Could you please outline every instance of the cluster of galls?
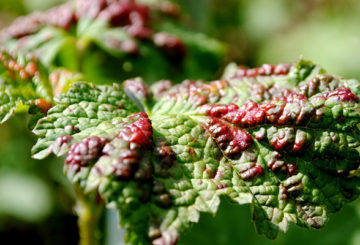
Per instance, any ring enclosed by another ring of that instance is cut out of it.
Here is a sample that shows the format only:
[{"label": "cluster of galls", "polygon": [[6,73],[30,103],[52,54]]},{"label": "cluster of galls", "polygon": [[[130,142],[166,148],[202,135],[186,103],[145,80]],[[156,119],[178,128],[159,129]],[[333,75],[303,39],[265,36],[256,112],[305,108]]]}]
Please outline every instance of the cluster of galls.
[{"label": "cluster of galls", "polygon": [[82,141],[81,142],[72,144],[72,145],[67,155],[65,160],[66,164],[69,167],[74,171],[78,171],[81,167],[85,167],[97,160],[102,152],[102,150],[104,146],[107,141],[105,138],[101,138],[96,136],[88,138],[87,138]]},{"label": "cluster of galls", "polygon": [[339,87],[333,91],[325,92],[315,96],[315,97],[320,98],[323,100],[333,99],[337,100],[341,102],[349,102],[354,103],[358,102],[359,98],[354,94],[352,93],[350,89],[343,87]]},{"label": "cluster of galls", "polygon": [[61,147],[65,145],[66,144],[70,143],[73,138],[71,135],[63,135],[65,136],[61,136],[56,139],[55,142],[53,146],[56,145],[56,147]]},{"label": "cluster of galls", "polygon": [[12,55],[5,51],[0,51],[0,60],[1,66],[2,64],[14,80],[17,75],[22,81],[27,81],[35,76],[39,74],[38,69],[36,63],[33,59],[30,59],[24,66],[18,63],[16,59]]},{"label": "cluster of galls", "polygon": [[[85,0],[78,0],[78,5],[77,14],[78,18],[85,16],[102,19],[108,21],[113,26],[124,27],[131,36],[141,39],[152,39],[155,45],[163,50],[165,54],[169,56],[169,58],[175,61],[182,60],[186,54],[186,48],[183,42],[178,37],[165,33],[159,33],[153,34],[153,31],[149,24],[151,15],[148,7],[144,5],[136,3],[134,0],[98,0],[94,2],[90,2]],[[121,43],[112,43],[112,45],[116,45],[127,53],[137,54],[138,50],[137,45],[133,40],[128,40]],[[178,6],[169,2],[164,2],[164,3],[154,6],[164,13],[174,13]]]},{"label": "cluster of galls", "polygon": [[[121,140],[128,143],[125,143],[126,147],[121,149],[120,154],[113,161],[114,174],[119,178],[127,180],[133,178],[144,181],[152,180],[152,168],[149,156],[143,153],[148,150],[152,147],[152,129],[150,121],[145,113],[138,113],[133,116],[139,117],[135,122],[127,126],[119,133],[117,137]],[[106,145],[103,151],[104,154],[113,157],[114,147],[111,143]]]},{"label": "cluster of galls", "polygon": [[141,78],[137,78],[133,79],[130,79],[123,82],[123,86],[126,92],[129,93],[130,93],[136,97],[140,101],[146,100],[150,99],[151,95],[151,91],[149,89],[143,82]]},{"label": "cluster of galls", "polygon": [[[203,125],[204,128],[222,151],[224,155],[230,159],[239,159],[242,155],[247,153],[247,151],[253,142],[252,136],[246,131],[217,118],[209,118]],[[250,165],[245,169],[239,172],[240,177],[245,180],[250,180],[256,177],[264,174],[262,166],[256,164],[256,158],[255,156]],[[208,169],[205,169],[206,172],[211,175],[210,177],[215,179],[222,175],[220,170],[213,173]],[[222,189],[228,187],[225,185],[217,185],[217,189]]]},{"label": "cluster of galls", "polygon": [[[3,66],[8,73],[11,79],[16,80],[14,79],[19,79],[22,81],[29,81],[35,76],[39,76],[38,68],[35,60],[31,57],[27,57],[24,65],[20,64],[11,54],[4,50],[0,50],[0,65]],[[34,103],[45,115],[52,106],[50,102],[44,99],[39,98],[34,101]]]},{"label": "cluster of galls", "polygon": [[[214,118],[219,118],[237,126],[243,128],[258,126],[267,123],[275,125],[300,125],[310,120],[317,113],[315,109],[303,94],[295,93],[289,91],[285,92],[281,98],[273,98],[273,101],[258,104],[251,100],[248,101],[240,107],[234,104],[224,105],[207,104],[199,107],[198,112]],[[347,88],[340,87],[330,92],[325,92],[312,97],[312,100],[320,100],[325,101],[329,99],[334,99],[340,102],[354,102],[358,101],[358,97]]]},{"label": "cluster of galls", "polygon": [[[148,158],[147,160],[143,151],[152,147],[152,129],[150,120],[144,112],[133,114],[127,119],[135,121],[128,125],[119,132],[113,139],[101,138],[96,136],[87,138],[80,142],[72,144],[66,158],[66,164],[73,172],[77,172],[83,167],[87,167],[89,164],[94,163],[102,156],[109,156],[112,160],[113,174],[120,179],[124,180],[128,180],[134,177],[135,179],[148,180],[152,178],[152,174],[151,165]],[[62,136],[57,139],[55,143],[61,145],[68,142],[73,138],[70,136]],[[101,169],[95,166],[96,170],[101,172]]]},{"label": "cluster of galls", "polygon": [[[142,161],[143,156],[140,154],[138,145],[132,145],[132,149],[129,149],[130,147],[128,142],[115,142],[120,139],[115,139],[110,143],[106,144],[103,150],[103,155],[111,157],[112,174],[114,174],[118,179],[123,180],[129,180],[135,177],[135,179],[140,179],[144,180],[151,179],[151,166],[146,168],[141,176],[137,176],[137,172],[139,169],[140,162]],[[120,149],[116,149],[115,143],[122,143],[125,147]]]},{"label": "cluster of galls", "polygon": [[[309,100],[303,93],[304,89],[300,93],[296,93],[288,89],[284,89],[275,97],[269,102],[259,104],[250,100],[240,107],[234,104],[224,105],[206,104],[198,108],[198,113],[209,116],[209,118],[203,126],[210,134],[217,144],[227,157],[232,158],[237,158],[247,150],[253,141],[252,137],[244,128],[264,126],[266,124],[277,126],[282,125],[302,125],[312,120],[320,120],[322,116],[318,113],[322,108],[316,108],[310,103],[315,99],[324,101],[334,99],[340,102],[349,102],[354,103],[358,101],[358,97],[347,88],[340,87],[329,89],[331,88],[321,88],[327,92],[318,93]],[[291,144],[291,150],[294,152],[300,151],[306,145],[307,137],[299,132],[292,142],[286,135],[286,128],[277,131],[269,141],[269,144],[276,150],[281,151],[287,149]],[[279,155],[272,160],[267,161],[269,169],[275,172],[280,170],[288,176],[291,176],[297,173],[296,165],[287,163],[279,159]],[[261,166],[254,165],[240,174],[243,179],[250,179],[263,173]],[[253,133],[257,140],[263,140],[266,136],[266,128],[259,130]],[[318,87],[321,80],[315,79],[309,82],[317,83]],[[314,88],[311,90],[318,90],[319,88]],[[302,83],[302,87],[307,86]],[[289,130],[294,130],[290,127]]]},{"label": "cluster of galls", "polygon": [[155,83],[151,86],[151,90],[155,98],[160,98],[168,92],[173,86],[173,85],[172,81],[168,80],[161,80]]},{"label": "cluster of galls", "polygon": [[339,87],[341,83],[339,79],[331,75],[319,75],[310,80],[310,81],[299,84],[299,89],[301,93],[308,97],[310,97],[318,93],[329,91],[331,91]]},{"label": "cluster of galls", "polygon": [[[153,245],[173,245],[177,244],[178,237],[178,233],[175,231],[161,231],[160,229],[161,219],[159,218],[153,218],[152,221],[152,225],[151,225],[149,230],[148,235],[151,240]],[[153,200],[157,206],[164,208],[168,208],[172,206],[172,201],[171,197],[169,193],[167,193],[165,186],[161,181],[155,180],[152,186]]]},{"label": "cluster of galls", "polygon": [[13,22],[8,28],[4,30],[7,35],[14,38],[21,38],[31,34],[35,33],[40,30],[43,26],[48,25],[58,27],[67,30],[70,28],[71,24],[75,22],[75,16],[72,8],[69,4],[65,4],[60,6],[53,8],[45,12],[36,12],[26,16],[20,17]]},{"label": "cluster of galls", "polygon": [[[273,111],[269,110],[276,106],[270,103],[262,104],[258,104],[250,100],[240,107],[234,104],[224,105],[220,105],[208,104],[201,106],[198,110],[200,114],[204,114],[213,118],[218,118],[235,125],[239,127],[244,128],[260,125],[264,123],[267,115],[267,112],[271,113],[272,112],[278,114],[278,111]],[[269,114],[269,119],[272,119],[273,114]]]},{"label": "cluster of galls", "polygon": [[162,207],[166,208],[170,206],[171,206],[172,202],[171,197],[169,193],[167,193],[166,189],[163,183],[159,181],[155,180],[157,181],[154,181],[152,190],[154,194],[154,200],[156,204]]},{"label": "cluster of galls", "polygon": [[251,144],[252,144],[253,140],[250,134],[243,130],[233,126],[228,123],[221,120],[217,118],[210,118],[204,125],[205,130],[210,133],[211,136],[215,141],[220,148],[224,153],[224,154],[230,158],[236,158],[240,156],[242,152],[248,149]]},{"label": "cluster of galls", "polygon": [[[315,109],[304,95],[295,93],[285,93],[282,98],[278,98],[266,103],[258,104],[250,100],[240,107],[234,104],[224,105],[219,105],[207,104],[199,108],[199,113],[209,116],[208,124],[206,127],[218,142],[223,149],[222,144],[233,149],[244,149],[243,145],[248,145],[251,141],[245,141],[248,137],[238,137],[239,141],[234,141],[235,132],[245,128],[260,126],[267,124],[278,125],[304,125],[313,120],[321,120],[321,108]],[[311,99],[322,100],[334,99],[344,102],[355,102],[359,99],[349,89],[340,87],[330,92],[325,92],[315,96]],[[279,131],[277,135],[271,140],[270,144],[277,150],[281,150],[289,144],[288,140],[285,136],[285,131]],[[302,137],[297,137],[292,150],[299,151],[304,145],[306,138]],[[260,140],[265,137],[265,133],[256,135],[257,139]],[[236,126],[229,126],[228,123]]]},{"label": "cluster of galls", "polygon": [[[154,30],[150,26],[151,10],[159,11],[164,14],[173,17],[179,15],[179,6],[170,2],[165,2],[150,5],[153,9],[149,9],[148,6],[138,3],[134,0],[96,0],[92,1],[86,0],[76,0],[76,10],[73,9],[72,5],[67,3],[44,12],[36,12],[26,16],[17,19],[7,28],[2,33],[5,40],[8,38],[22,38],[20,43],[27,42],[28,36],[37,32],[42,28],[47,25],[69,30],[72,25],[77,23],[82,18],[90,18],[103,20],[109,22],[112,27],[123,27],[128,34],[138,39],[145,39],[150,40],[158,47],[173,61],[181,61],[186,55],[186,46],[178,37],[164,32],[154,34]],[[106,40],[107,45],[130,54],[138,54],[138,47],[136,41],[130,39],[123,41],[119,41],[108,36]]]},{"label": "cluster of galls", "polygon": [[[257,102],[261,102],[265,100],[285,100],[289,103],[291,99],[305,100],[319,93],[328,92],[334,91],[336,89],[340,89],[344,86],[344,82],[340,80],[340,79],[330,75],[318,75],[309,81],[305,81],[300,83],[297,89],[298,93],[296,93],[289,89],[285,89],[277,84],[269,85],[256,81],[251,81],[250,88],[250,98]],[[343,100],[340,98],[342,102]]]},{"label": "cluster of galls", "polygon": [[263,170],[262,166],[258,165],[256,165],[246,170],[241,173],[240,172],[240,177],[245,180],[250,180],[258,176],[264,175],[263,174]]},{"label": "cluster of galls", "polygon": [[278,152],[273,152],[268,160],[267,165],[270,170],[274,172],[281,171],[287,175],[287,176],[291,176],[297,174],[297,167],[296,165],[292,163],[288,163],[283,160],[281,154]]},{"label": "cluster of galls", "polygon": [[230,86],[228,82],[224,80],[215,81],[208,83],[204,83],[200,81],[186,80],[180,84],[176,86],[169,92],[168,97],[173,98],[177,100],[183,100],[185,99],[196,106],[200,106],[209,103],[215,103],[221,99],[222,97],[226,96],[226,88]]},{"label": "cluster of galls", "polygon": [[128,33],[133,36],[139,38],[145,38],[150,36],[151,32],[150,28],[148,27],[149,17],[149,11],[147,6],[136,3],[134,0],[97,0],[93,1],[83,0],[77,0],[77,9],[76,14],[78,18],[86,17],[97,18],[105,20],[110,22],[112,26],[118,26],[125,27]]},{"label": "cluster of galls", "polygon": [[[133,119],[137,120],[133,123],[127,126],[122,130],[120,132],[118,136],[122,139],[131,143],[139,145],[141,147],[148,148],[152,146],[152,127],[151,122],[146,113],[145,112],[141,112],[135,114],[129,117],[131,118],[128,119]],[[132,145],[131,148],[133,148]]]},{"label": "cluster of galls", "polygon": [[350,89],[345,87],[345,81],[331,75],[318,75],[309,81],[305,82],[299,84],[298,89],[301,94],[309,98],[314,96],[323,100],[331,99],[332,98],[337,100],[341,102],[350,102],[355,103],[359,101],[359,99],[356,95],[352,93]]},{"label": "cluster of galls", "polygon": [[[133,37],[141,39],[151,39],[157,47],[161,48],[168,57],[175,61],[180,61],[186,56],[186,48],[183,42],[179,38],[168,33],[161,32],[153,34],[154,30],[150,26],[150,22],[151,16],[149,7],[145,5],[139,4],[134,0],[97,0],[95,1],[79,0],[77,2],[77,18],[87,17],[96,18],[108,21],[113,27],[124,27],[127,32]],[[136,42],[129,40],[120,43],[110,38],[107,41],[110,46],[117,47],[128,53],[137,54],[138,52],[138,48]],[[152,8],[159,10],[163,13],[171,15],[171,16],[178,15],[179,9],[177,5],[170,2],[164,2],[157,4],[153,4]]]},{"label": "cluster of galls", "polygon": [[160,177],[165,178],[169,177],[169,173],[168,170],[173,166],[176,159],[175,153],[173,151],[171,147],[165,140],[158,140],[156,143],[155,153],[156,153],[157,160],[154,164],[154,170],[156,175]]},{"label": "cluster of galls", "polygon": [[276,75],[274,76],[286,75],[288,74],[290,70],[294,65],[292,64],[281,64],[275,65],[265,64],[258,68],[247,69],[246,67],[239,67],[232,77],[233,78],[255,77],[260,76],[269,76]]}]

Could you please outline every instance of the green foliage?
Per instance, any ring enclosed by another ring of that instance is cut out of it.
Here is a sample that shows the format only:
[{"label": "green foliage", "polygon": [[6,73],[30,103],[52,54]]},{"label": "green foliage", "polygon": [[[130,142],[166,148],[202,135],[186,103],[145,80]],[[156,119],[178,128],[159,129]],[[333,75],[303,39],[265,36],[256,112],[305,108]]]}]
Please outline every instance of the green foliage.
[{"label": "green foliage", "polygon": [[[227,243],[243,240],[242,236],[234,236],[241,227],[225,223],[236,223],[249,213],[240,212],[237,203],[249,206],[258,232],[274,239],[279,231],[286,231],[289,224],[294,223],[301,227],[319,228],[347,202],[355,199],[358,194],[359,134],[359,82],[328,75],[325,71],[309,62],[300,61],[296,65],[264,66],[260,68],[246,70],[233,65],[228,68],[221,81],[209,83],[187,81],[175,86],[168,81],[159,82],[148,88],[139,78],[119,84],[108,84],[141,75],[148,86],[159,79],[171,78],[176,82],[186,79],[210,79],[218,69],[224,51],[224,45],[202,34],[191,31],[184,24],[184,15],[178,15],[176,6],[162,0],[140,0],[136,2],[148,5],[151,22],[137,23],[141,27],[136,34],[129,32],[130,24],[116,23],[116,17],[105,18],[99,13],[113,8],[103,7],[95,15],[79,13],[79,4],[88,2],[77,0],[75,5],[66,4],[61,7],[17,20],[14,25],[0,33],[2,45],[12,49],[35,54],[45,65],[46,69],[33,59],[1,52],[4,59],[0,65],[0,121],[4,122],[17,112],[29,112],[35,116],[29,125],[39,138],[33,149],[34,158],[43,158],[53,153],[59,156],[66,155],[65,172],[77,190],[82,190],[95,207],[104,203],[119,211],[121,225],[127,229],[126,241],[135,244],[175,244],[180,234],[200,219],[200,212],[216,213],[220,203],[225,203],[226,215],[207,227],[206,232],[215,234],[198,242],[191,235],[180,242]],[[352,48],[354,32],[351,26],[344,32],[343,23],[329,15],[329,25],[317,25],[298,14],[303,11],[318,17],[312,8],[321,2],[302,10],[297,3],[286,4],[282,1],[270,5],[261,0],[247,2],[234,0],[226,3],[216,0],[209,4],[205,1],[186,1],[199,18],[201,27],[221,39],[233,44],[230,56],[243,62],[254,63],[259,55],[259,60],[287,60],[289,52],[298,56],[299,47],[303,45],[310,47],[307,57],[320,53],[324,63],[335,62],[332,71],[338,72],[339,63],[347,64],[342,69],[349,74],[356,74],[357,68],[352,59],[329,59],[329,52],[342,58],[345,52],[325,51],[331,42],[338,42],[336,37],[341,37],[342,47]],[[337,224],[331,228],[331,234],[316,233],[315,238],[292,238],[299,243],[319,242],[337,244],[339,234],[357,230],[347,224],[341,227]],[[35,214],[25,219],[36,219],[49,211],[45,208],[32,209],[36,205],[44,207],[36,202],[28,207]],[[18,175],[6,179],[0,184],[5,185],[16,178],[14,197],[17,189],[25,191]],[[281,235],[276,244],[288,244],[288,238],[294,237],[294,227],[287,236]],[[40,72],[27,72],[27,65],[33,61]],[[304,23],[290,24],[285,19],[302,19]],[[11,202],[12,196],[4,189],[1,194]],[[346,213],[345,218],[355,218],[354,210]],[[311,33],[322,47],[318,47],[314,39],[302,33]],[[213,222],[209,216],[203,215],[207,224]],[[285,34],[280,38],[273,38],[278,31]],[[295,41],[285,41],[288,32]],[[319,28],[329,30],[321,37]],[[16,204],[10,212],[20,212]],[[40,186],[28,184],[29,190]],[[227,199],[236,204],[228,206]],[[201,232],[201,226],[196,226],[195,230]],[[315,234],[304,230],[302,234]],[[52,102],[55,106],[48,112]],[[261,243],[265,238],[256,238]],[[102,1],[92,1],[95,5]]]},{"label": "green foliage", "polygon": [[98,192],[108,206],[118,209],[121,223],[127,230],[126,242],[134,244],[176,244],[179,233],[188,229],[191,224],[199,220],[200,212],[216,213],[223,195],[236,204],[249,204],[257,230],[273,240],[280,231],[287,231],[290,222],[308,228],[322,228],[331,214],[339,211],[345,202],[351,201],[358,197],[359,137],[359,82],[326,75],[325,71],[309,62],[300,61],[296,64],[268,65],[254,69],[234,69],[227,72],[226,79],[209,83],[187,81],[169,88],[164,80],[148,88],[138,80],[128,81],[121,85],[94,86],[86,83],[75,83],[67,93],[58,95],[55,100],[56,104],[43,119],[39,120],[34,130],[39,139],[33,150],[35,158],[43,158],[52,152],[58,155],[66,155],[65,171],[72,182],[86,193]]},{"label": "green foliage", "polygon": [[[28,111],[31,106],[36,107],[37,104],[44,113],[51,106],[50,102],[52,101],[52,90],[48,79],[47,72],[41,65],[33,59],[22,55],[14,56],[3,50],[0,53],[0,82],[1,80],[0,89],[0,122],[2,123],[9,119],[14,113]],[[35,113],[41,113],[41,110],[35,111]]]},{"label": "green foliage", "polygon": [[[21,50],[26,53],[30,52],[35,54],[48,68],[61,67],[78,72],[82,72],[88,81],[99,83],[111,83],[118,80],[123,80],[140,75],[149,83],[170,77],[177,82],[187,78],[200,79],[211,79],[215,72],[219,68],[226,47],[220,42],[191,30],[183,23],[181,14],[177,5],[168,1],[148,1],[131,3],[111,1],[105,3],[106,6],[101,5],[101,1],[95,1],[90,4],[86,1],[78,0],[73,2],[64,4],[44,12],[38,12],[18,19],[10,26],[0,33],[3,38],[1,44],[13,50]],[[129,17],[134,11],[138,17]]]}]

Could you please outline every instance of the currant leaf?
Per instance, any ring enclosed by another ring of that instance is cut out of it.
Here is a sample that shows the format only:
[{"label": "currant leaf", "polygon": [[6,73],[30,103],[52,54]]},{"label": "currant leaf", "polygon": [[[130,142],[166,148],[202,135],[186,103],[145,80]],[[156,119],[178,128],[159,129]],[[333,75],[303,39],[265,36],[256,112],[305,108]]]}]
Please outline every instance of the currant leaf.
[{"label": "currant leaf", "polygon": [[[357,126],[360,118],[357,91],[358,82],[350,81],[327,75],[320,69],[308,62],[301,61],[297,64],[273,66],[265,65],[261,68],[246,70],[242,68],[229,81],[223,80],[208,84],[200,82],[186,82],[169,90],[155,106],[152,112],[153,130],[161,132],[175,153],[176,157],[174,172],[177,176],[182,171],[188,180],[187,189],[174,191],[174,179],[167,187],[170,193],[181,193],[180,197],[187,197],[186,193],[199,193],[188,196],[186,206],[190,206],[201,196],[199,192],[211,187],[214,193],[208,195],[212,198],[224,194],[240,204],[251,203],[254,220],[259,233],[264,233],[270,238],[275,238],[279,230],[286,231],[290,222],[306,227],[321,228],[330,214],[339,210],[344,202],[353,200],[358,194],[358,177],[353,175],[359,167],[359,130]],[[212,154],[219,150],[215,166],[208,163],[207,156],[195,147],[198,139],[191,132],[200,126],[198,134],[213,142]],[[194,216],[182,221],[185,228]],[[202,207],[196,206],[197,211],[205,211]],[[253,90],[254,85],[260,87],[260,91]],[[191,125],[187,131],[186,123]],[[181,225],[177,222],[179,230]]]},{"label": "currant leaf", "polygon": [[51,107],[52,97],[52,90],[48,78],[46,70],[42,69],[41,64],[34,59],[20,54],[16,55],[12,54],[5,50],[0,50],[0,123],[3,123],[16,113],[27,112],[31,107],[38,108],[39,113],[46,114],[47,110]]},{"label": "currant leaf", "polygon": [[138,79],[125,81],[123,85],[95,86],[85,83],[74,83],[67,93],[58,95],[55,100],[57,104],[49,112],[47,116],[39,121],[34,131],[40,138],[33,150],[35,158],[43,158],[52,152],[58,155],[66,155],[65,170],[70,180],[86,193],[98,192],[108,205],[118,210],[121,224],[127,229],[126,242],[134,244],[176,244],[180,233],[186,230],[199,219],[201,211],[216,214],[222,195],[235,203],[250,205],[257,231],[272,239],[276,237],[279,231],[287,231],[290,222],[308,228],[322,228],[331,214],[339,211],[344,204],[357,198],[359,194],[360,135],[358,125],[360,121],[359,82],[328,75],[321,68],[305,60],[297,63],[274,66],[266,65],[256,69],[236,68],[222,80],[207,83],[199,81],[186,81],[178,85],[172,85],[167,81],[162,81],[148,88]]},{"label": "currant leaf", "polygon": [[[38,142],[33,148],[34,158],[43,158],[53,152],[57,155],[62,155],[68,150],[67,145],[68,138],[82,139],[87,137],[90,134],[96,134],[97,131],[104,134],[106,129],[111,126],[105,123],[111,123],[112,119],[125,117],[130,113],[138,110],[135,104],[128,98],[123,90],[122,86],[115,84],[112,86],[101,86],[97,87],[89,83],[75,82],[66,94],[60,94],[55,97],[56,105],[49,110],[47,116],[39,121],[33,131],[39,138]],[[60,140],[54,146],[53,142],[58,139]],[[64,146],[66,150],[63,150]]]}]

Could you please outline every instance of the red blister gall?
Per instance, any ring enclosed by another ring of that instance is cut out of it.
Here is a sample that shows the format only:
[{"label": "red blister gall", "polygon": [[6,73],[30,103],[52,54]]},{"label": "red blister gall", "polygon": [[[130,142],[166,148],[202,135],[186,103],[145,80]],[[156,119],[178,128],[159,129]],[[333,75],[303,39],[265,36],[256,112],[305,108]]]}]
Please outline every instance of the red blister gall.
[{"label": "red blister gall", "polygon": [[48,111],[51,107],[52,106],[50,102],[44,99],[37,99],[35,102],[36,106],[45,114],[47,114]]}]

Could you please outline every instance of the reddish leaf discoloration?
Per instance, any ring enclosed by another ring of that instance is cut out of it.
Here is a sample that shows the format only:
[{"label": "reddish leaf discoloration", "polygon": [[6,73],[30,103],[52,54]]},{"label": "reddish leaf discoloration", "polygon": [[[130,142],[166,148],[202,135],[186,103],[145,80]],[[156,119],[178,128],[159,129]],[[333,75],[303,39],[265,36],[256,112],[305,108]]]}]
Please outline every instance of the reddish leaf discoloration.
[{"label": "reddish leaf discoloration", "polygon": [[119,133],[119,137],[126,141],[140,145],[142,147],[151,147],[152,145],[152,129],[151,122],[146,113],[142,112],[136,114],[132,117],[140,117],[135,122],[127,126]]},{"label": "reddish leaf discoloration", "polygon": [[[121,180],[128,180],[134,177],[135,179],[148,180],[152,178],[152,169],[151,164],[147,161],[143,160],[144,157],[141,153],[142,150],[152,148],[152,128],[151,123],[146,113],[135,113],[127,119],[133,122],[123,128],[113,139],[108,139],[96,137],[87,138],[80,142],[72,144],[71,148],[67,155],[66,160],[67,168],[69,168],[70,172],[78,172],[82,167],[86,167],[91,163],[95,163],[100,157],[104,156],[111,161],[112,173]],[[102,168],[98,166],[95,167],[96,174],[101,176],[104,172]]]},{"label": "reddish leaf discoloration", "polygon": [[[18,39],[17,46],[22,48],[32,38],[31,35],[35,34],[47,26],[60,28],[68,32],[72,26],[79,24],[82,19],[92,19],[107,23],[110,27],[121,28],[133,38],[129,37],[125,40],[120,41],[110,35],[104,34],[104,44],[112,50],[122,51],[129,54],[135,55],[139,55],[139,49],[135,39],[147,41],[150,40],[157,46],[162,49],[169,58],[174,61],[181,61],[185,58],[187,49],[185,44],[177,37],[164,32],[153,35],[156,31],[152,26],[153,20],[157,18],[159,14],[174,17],[178,17],[180,12],[179,6],[170,2],[150,3],[144,4],[134,0],[77,0],[75,5],[67,3],[42,12],[36,12],[26,16],[18,18],[7,28],[1,33],[5,41],[15,38]],[[45,42],[53,38],[53,34],[43,37]]]},{"label": "reddish leaf discoloration", "polygon": [[156,145],[155,152],[158,160],[156,161],[154,165],[155,171],[159,176],[167,176],[168,174],[168,169],[172,167],[174,165],[176,158],[176,156],[170,145],[164,140],[157,140]]},{"label": "reddish leaf discoloration", "polygon": [[175,36],[164,32],[160,32],[162,33],[156,33],[153,37],[154,44],[164,50],[165,54],[169,56],[171,59],[175,61],[182,60],[185,58],[187,51],[186,47],[182,40]]},{"label": "reddish leaf discoloration", "polygon": [[212,178],[215,179],[221,179],[224,174],[223,173],[221,170],[217,170]]},{"label": "reddish leaf discoloration", "polygon": [[67,155],[66,159],[66,163],[67,165],[78,166],[78,167],[82,166],[86,166],[91,162],[97,160],[106,142],[106,139],[101,138],[94,136],[96,137],[87,138],[82,141],[79,143],[75,143],[71,146],[70,150]]},{"label": "reddish leaf discoloration", "polygon": [[211,118],[204,124],[204,128],[211,134],[211,136],[228,157],[232,158],[238,156],[242,152],[246,150],[251,145],[253,141],[251,136],[245,131],[241,129],[234,127],[227,123],[217,118]]},{"label": "reddish leaf discoloration", "polygon": [[58,137],[54,143],[55,144],[60,147],[65,144],[69,143],[73,138],[71,135],[64,135],[66,136],[62,136]]},{"label": "reddish leaf discoloration", "polygon": [[264,174],[264,171],[262,167],[258,165],[256,165],[240,173],[240,177],[245,180],[250,180],[258,176],[260,176]]},{"label": "reddish leaf discoloration", "polygon": [[255,77],[258,76],[285,75],[289,74],[290,68],[294,65],[292,64],[285,64],[273,65],[265,64],[261,67],[257,68],[248,69],[244,67],[239,67],[237,71],[232,78]]},{"label": "reddish leaf discoloration", "polygon": [[226,89],[229,85],[228,81],[222,80],[214,81],[210,83],[205,83],[198,81],[187,80],[173,88],[167,97],[171,98],[175,98],[177,100],[183,100],[186,96],[188,101],[196,106],[200,106],[213,101],[219,100],[222,97],[226,95]]},{"label": "reddish leaf discoloration", "polygon": [[270,170],[274,172],[276,172],[280,171],[287,174],[289,176],[295,175],[297,172],[297,167],[295,164],[291,163],[289,163],[282,158],[281,154],[277,152],[273,152],[270,159],[268,159],[267,165]]},{"label": "reddish leaf discoloration", "polygon": [[[259,104],[250,100],[240,107],[234,104],[224,105],[207,104],[199,107],[198,112],[214,118],[219,118],[242,128],[258,126],[266,123],[276,125],[299,125],[315,117],[318,119],[322,108],[315,108],[304,95],[298,93],[286,92],[282,98],[275,98],[269,102]],[[336,99],[342,102],[348,102],[355,103],[359,99],[348,88],[338,88],[333,91],[320,94],[312,98],[314,100],[321,100]]]},{"label": "reddish leaf discoloration", "polygon": [[24,81],[28,81],[34,77],[39,75],[38,69],[34,59],[31,57],[29,57],[28,63],[23,65],[19,63],[13,55],[5,51],[0,50],[0,62],[5,68],[9,73],[11,79],[15,80],[16,78],[20,78],[20,80]]},{"label": "reddish leaf discoloration", "polygon": [[165,146],[160,146],[156,148],[156,149],[160,162],[166,166],[171,167],[176,159],[175,154],[170,146],[163,145]]},{"label": "reddish leaf discoloration", "polygon": [[159,98],[163,96],[166,92],[170,90],[170,89],[173,85],[173,83],[169,80],[162,80],[153,84],[151,88],[155,98]]},{"label": "reddish leaf discoloration", "polygon": [[218,190],[227,188],[229,186],[226,184],[219,184],[217,185],[216,186],[217,191]]},{"label": "reddish leaf discoloration", "polygon": [[133,150],[130,150],[126,149],[128,150],[123,150],[123,151],[120,156],[113,161],[112,164],[114,170],[114,174],[121,179],[131,179],[137,169],[141,158],[138,152],[137,152]]},{"label": "reddish leaf discoloration", "polygon": [[318,96],[315,97],[320,98],[324,100],[331,99],[335,99],[341,102],[349,102],[354,103],[358,102],[359,98],[354,94],[352,93],[350,89],[342,87],[340,87],[334,90],[335,91],[327,92],[323,93]]},{"label": "reddish leaf discoloration", "polygon": [[75,21],[75,17],[72,8],[69,4],[66,4],[53,8],[45,12],[36,12],[27,16],[21,17],[15,20],[5,31],[8,35],[14,38],[18,38],[26,36],[34,33],[38,31],[45,25],[49,25],[61,28],[65,30],[68,30],[73,22]]},{"label": "reddish leaf discoloration", "polygon": [[135,95],[138,99],[142,100],[146,100],[150,98],[151,93],[148,88],[142,81],[142,79],[129,79],[131,80],[126,80],[123,84],[124,88],[129,92]]},{"label": "reddish leaf discoloration", "polygon": [[297,132],[295,139],[292,150],[295,152],[297,152],[301,150],[306,144],[307,143],[307,139],[305,135],[303,134],[298,134]]},{"label": "reddish leaf discoloration", "polygon": [[124,27],[127,29],[128,33],[136,37],[143,38],[149,37],[151,33],[150,27],[148,29],[149,15],[149,10],[147,6],[137,3],[133,0],[115,0],[111,1],[101,0],[92,1],[82,0],[77,0],[77,9],[76,14],[78,19],[83,17],[98,18],[102,19],[111,23],[111,25]]},{"label": "reddish leaf discoloration", "polygon": [[310,97],[319,93],[334,91],[335,89],[343,87],[345,85],[343,81],[338,77],[335,77],[331,75],[318,75],[309,81],[301,83],[298,88],[299,88],[300,92],[308,97]]}]

